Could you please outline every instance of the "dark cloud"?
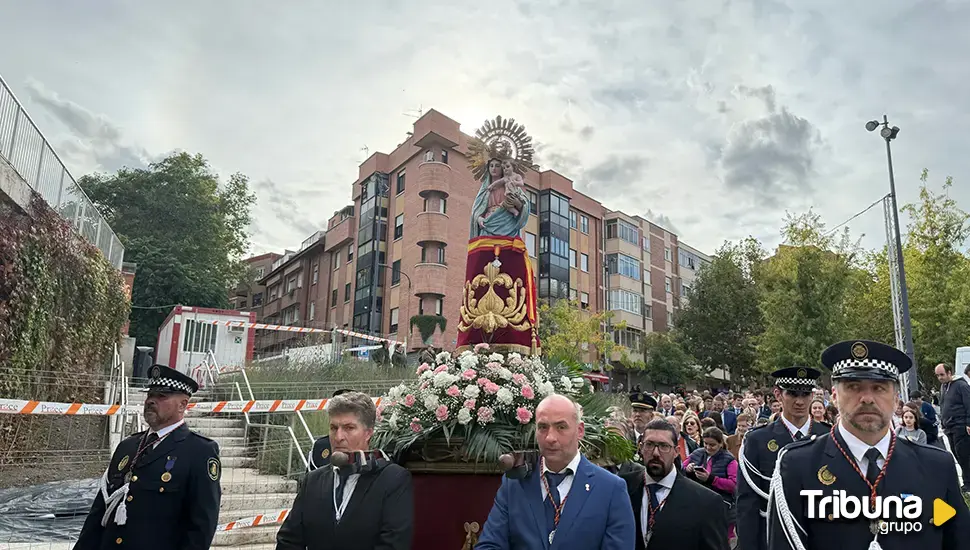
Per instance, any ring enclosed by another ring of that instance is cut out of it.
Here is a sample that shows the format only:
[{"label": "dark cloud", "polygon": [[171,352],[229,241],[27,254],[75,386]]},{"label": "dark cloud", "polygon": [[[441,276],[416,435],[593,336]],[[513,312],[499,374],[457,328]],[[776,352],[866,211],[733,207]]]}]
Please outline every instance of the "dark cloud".
[{"label": "dark cloud", "polygon": [[762,206],[778,207],[783,196],[791,194],[800,195],[811,192],[815,158],[822,141],[820,132],[811,122],[790,112],[783,106],[778,108],[774,90],[770,85],[759,88],[739,87],[738,91],[742,96],[759,99],[763,102],[768,113],[760,118],[745,121],[735,126],[720,152],[720,164],[724,172],[724,181],[728,188],[753,194]]},{"label": "dark cloud", "polygon": [[679,235],[681,233],[669,217],[659,212],[655,212],[651,209],[647,209],[647,210],[642,216],[642,217],[672,233]]},{"label": "dark cloud", "polygon": [[61,98],[59,94],[33,79],[29,79],[26,83],[28,98],[43,108],[68,129],[75,139],[65,141],[57,146],[57,150],[69,159],[85,168],[93,168],[112,172],[124,167],[133,168],[144,168],[158,158],[151,155],[143,148],[134,144],[126,143],[122,130],[103,115],[97,115],[74,102]]}]

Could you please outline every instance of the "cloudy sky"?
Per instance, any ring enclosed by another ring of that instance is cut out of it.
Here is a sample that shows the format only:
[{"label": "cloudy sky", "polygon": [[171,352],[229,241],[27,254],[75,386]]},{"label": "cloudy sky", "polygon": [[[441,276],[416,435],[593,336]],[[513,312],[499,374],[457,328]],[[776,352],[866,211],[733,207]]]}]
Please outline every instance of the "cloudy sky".
[{"label": "cloudy sky", "polygon": [[[364,0],[359,2],[209,0],[160,2],[0,0],[0,71],[76,175],[143,164],[177,149],[203,153],[224,175],[238,170],[250,176],[259,200],[252,229],[254,252],[295,246],[347,202],[364,150],[389,152],[404,139],[418,109],[434,108],[460,122],[467,133],[498,113],[522,121],[538,143],[538,162],[574,180],[578,188],[611,207],[661,220],[692,245],[710,253],[723,241],[754,235],[774,246],[783,214],[813,207],[834,227],[888,192],[885,148],[878,135],[865,132],[864,123],[885,113],[902,129],[893,147],[901,203],[916,200],[920,170],[929,167],[934,186],[951,174],[957,179],[951,195],[970,210],[970,157],[965,150],[970,104],[966,79],[970,72],[970,3],[966,0],[884,0],[880,2],[737,0],[656,1],[652,0],[498,0],[486,2]],[[880,246],[885,238],[878,206],[850,224],[867,246]]]}]

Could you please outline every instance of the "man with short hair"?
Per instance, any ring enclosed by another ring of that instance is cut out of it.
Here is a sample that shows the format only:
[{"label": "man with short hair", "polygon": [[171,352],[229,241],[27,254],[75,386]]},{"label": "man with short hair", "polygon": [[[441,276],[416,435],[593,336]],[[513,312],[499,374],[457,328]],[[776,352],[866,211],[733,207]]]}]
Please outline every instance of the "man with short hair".
[{"label": "man with short hair", "polygon": [[810,418],[810,405],[813,391],[821,374],[818,369],[795,366],[774,371],[771,375],[775,378],[774,397],[782,406],[780,415],[772,422],[748,430],[741,444],[738,463],[737,508],[737,523],[738,547],[742,550],[766,550],[765,521],[770,478],[774,470],[778,451],[795,441],[827,433],[830,426],[824,423],[816,422]]},{"label": "man with short hair", "polygon": [[633,444],[638,444],[645,425],[653,419],[657,403],[655,399],[650,395],[643,392],[638,394],[631,394],[631,407],[632,411],[631,418],[634,428],[634,432],[632,440]]},{"label": "man with short hair", "polygon": [[348,392],[331,399],[327,406],[330,423],[331,460],[336,452],[346,453],[350,459],[347,465],[321,467],[307,474],[301,485],[290,512],[277,534],[277,550],[372,550],[378,548],[390,550],[409,550],[411,546],[414,514],[411,474],[402,467],[389,461],[381,452],[369,450],[376,420],[376,407],[371,397],[359,392]]},{"label": "man with short hair", "polygon": [[941,363],[935,367],[935,375],[941,383],[941,424],[949,442],[953,454],[963,473],[963,491],[970,493],[970,387],[966,379],[954,376],[954,369],[947,364]]},{"label": "man with short hair", "polygon": [[677,428],[665,420],[657,419],[646,424],[640,448],[645,466],[620,474],[626,484],[635,520],[637,536],[635,549],[656,548],[690,550],[727,550],[729,546],[727,517],[724,503],[718,494],[685,477],[674,465],[680,462],[677,446],[679,436]]},{"label": "man with short hair", "polygon": [[130,548],[141,550],[208,550],[216,529],[221,500],[219,447],[217,443],[190,430],[183,420],[190,398],[198,389],[198,383],[187,375],[158,363],[150,368],[144,414],[149,430],[128,437],[119,444],[113,455],[74,549],[87,550]]},{"label": "man with short hair", "polygon": [[626,486],[622,479],[591,463],[579,451],[579,443],[585,433],[581,407],[566,396],[553,394],[541,400],[535,412],[536,439],[541,457],[529,474],[519,480],[504,476],[475,550],[531,550],[553,547],[559,550],[631,550],[634,546],[636,537],[633,517]]},{"label": "man with short hair", "polygon": [[[307,459],[307,472],[315,470],[319,468],[329,466],[332,452],[329,433],[317,439],[309,453]],[[345,389],[339,389],[332,394],[332,398],[347,393],[353,390]],[[329,407],[329,400],[325,407]]]},{"label": "man with short hair", "polygon": [[[769,539],[769,550],[817,550],[837,548],[948,550],[966,547],[970,524],[970,513],[959,490],[954,462],[945,451],[896,436],[891,423],[898,402],[899,378],[914,365],[903,351],[879,342],[856,340],[833,344],[822,353],[821,363],[832,372],[833,396],[840,412],[839,423],[827,434],[797,442],[781,452],[772,482]],[[940,506],[935,503],[939,498],[955,511],[955,515],[940,525],[934,525],[931,520]],[[832,517],[832,503],[822,504],[822,495],[843,499],[839,508],[846,517]],[[904,532],[902,521],[917,523],[923,528]],[[915,508],[912,504],[921,502],[919,517],[904,517]],[[871,504],[878,515],[870,519],[864,507]],[[887,498],[903,501],[895,506]],[[817,496],[811,499],[806,493],[811,491]],[[883,499],[880,506],[873,497]]]}]

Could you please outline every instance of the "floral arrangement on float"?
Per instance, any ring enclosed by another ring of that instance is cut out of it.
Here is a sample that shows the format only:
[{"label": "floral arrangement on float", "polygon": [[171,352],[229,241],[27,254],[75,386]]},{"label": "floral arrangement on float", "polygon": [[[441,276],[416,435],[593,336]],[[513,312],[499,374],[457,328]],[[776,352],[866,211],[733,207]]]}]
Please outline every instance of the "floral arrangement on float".
[{"label": "floral arrangement on float", "polygon": [[417,378],[394,387],[381,399],[374,438],[377,447],[405,462],[497,464],[501,455],[514,451],[536,449],[534,419],[536,407],[543,398],[553,393],[567,395],[583,406],[585,435],[581,443],[582,450],[588,458],[602,465],[618,464],[633,459],[634,447],[619,431],[609,428],[612,423],[610,402],[604,394],[594,393],[591,385],[582,375],[581,369],[564,365],[549,366],[538,357],[525,357],[517,353],[504,354],[492,351],[488,344],[480,343],[456,356],[448,352],[438,353],[432,363],[423,363],[417,369]]}]

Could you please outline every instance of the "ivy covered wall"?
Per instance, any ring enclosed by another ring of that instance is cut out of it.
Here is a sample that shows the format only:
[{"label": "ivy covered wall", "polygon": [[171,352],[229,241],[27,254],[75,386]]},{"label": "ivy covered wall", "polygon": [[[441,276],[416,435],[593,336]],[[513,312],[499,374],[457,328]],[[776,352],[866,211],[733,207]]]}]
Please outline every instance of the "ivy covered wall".
[{"label": "ivy covered wall", "polygon": [[126,295],[122,276],[104,257],[100,251],[75,233],[73,229],[36,194],[31,201],[29,216],[13,212],[0,202],[0,397],[57,401],[101,401],[103,395],[91,381],[93,376],[102,374],[129,313],[130,304]]}]

